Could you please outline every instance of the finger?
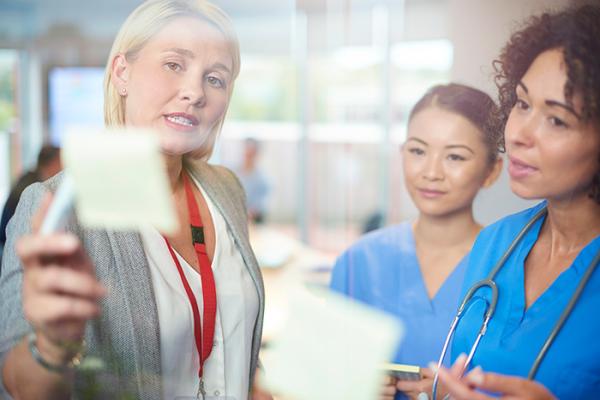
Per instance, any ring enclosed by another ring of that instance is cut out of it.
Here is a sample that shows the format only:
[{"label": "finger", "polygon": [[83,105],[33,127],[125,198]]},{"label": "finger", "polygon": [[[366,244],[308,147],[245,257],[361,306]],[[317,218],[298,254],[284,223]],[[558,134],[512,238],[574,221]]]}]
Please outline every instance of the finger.
[{"label": "finger", "polygon": [[40,205],[38,209],[32,217],[31,225],[32,229],[32,232],[37,233],[39,230],[45,217],[52,202],[54,196],[51,192],[46,192],[43,196]]},{"label": "finger", "polygon": [[396,388],[401,391],[405,392],[416,391],[420,391],[424,384],[421,380],[415,381],[403,380],[399,380],[396,384]]},{"label": "finger", "polygon": [[65,320],[78,321],[85,321],[97,317],[100,313],[100,306],[94,301],[66,296],[48,295],[46,296],[41,296],[24,303],[24,310],[26,318],[34,325],[43,326]]},{"label": "finger", "polygon": [[388,386],[383,386],[380,392],[380,395],[383,396],[389,396],[393,397],[396,393],[396,389],[395,386],[391,385],[386,385]]},{"label": "finger", "polygon": [[441,367],[438,372],[440,381],[448,391],[452,399],[459,400],[489,400],[491,398],[474,390],[470,387],[458,377],[454,375],[451,371],[443,367]]},{"label": "finger", "polygon": [[432,369],[423,367],[420,370],[423,378],[432,378],[434,377],[434,373]]},{"label": "finger", "polygon": [[103,297],[106,293],[105,287],[92,275],[75,270],[56,266],[50,266],[36,271],[36,277],[34,285],[40,292],[55,293],[92,300],[97,300]]},{"label": "finger", "polygon": [[392,376],[388,375],[384,375],[382,385],[394,385],[397,379]]},{"label": "finger", "polygon": [[452,375],[456,377],[460,377],[462,374],[465,368],[465,364],[467,359],[467,355],[463,353],[461,353],[457,358],[454,363],[449,370]]},{"label": "finger", "polygon": [[493,373],[484,373],[480,367],[476,367],[466,378],[472,385],[487,391],[501,393],[508,396],[516,396],[526,394],[533,395],[534,393],[540,396],[534,398],[539,398],[552,399],[553,397],[547,389],[538,383],[530,381],[520,377],[510,376]]},{"label": "finger", "polygon": [[78,253],[79,249],[81,245],[79,240],[73,234],[64,234],[40,235],[29,235],[22,238],[17,241],[15,249],[22,262],[25,267],[32,265],[38,265],[45,259],[46,261],[58,257],[66,257]]}]

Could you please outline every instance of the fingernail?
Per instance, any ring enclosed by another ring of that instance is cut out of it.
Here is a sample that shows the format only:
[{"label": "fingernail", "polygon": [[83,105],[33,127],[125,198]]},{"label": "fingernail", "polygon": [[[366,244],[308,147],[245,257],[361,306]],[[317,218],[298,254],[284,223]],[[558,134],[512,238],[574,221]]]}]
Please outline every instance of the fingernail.
[{"label": "fingernail", "polygon": [[460,363],[460,364],[464,364],[466,362],[467,356],[465,353],[461,353],[457,358],[455,362],[455,364]]},{"label": "fingernail", "polygon": [[71,248],[74,247],[76,247],[77,243],[77,239],[74,237],[70,235],[66,235],[62,237],[61,241],[63,245],[63,246]]},{"label": "fingernail", "polygon": [[478,386],[483,384],[484,378],[484,374],[482,368],[479,366],[477,366],[469,373],[467,377],[470,382]]},{"label": "fingernail", "polygon": [[101,285],[99,285],[98,288],[98,294],[103,297],[104,297],[108,294],[108,290],[105,286]]},{"label": "fingernail", "polygon": [[437,373],[438,369],[438,367],[437,363],[431,362],[429,362],[428,365],[429,369],[431,369],[434,374]]}]

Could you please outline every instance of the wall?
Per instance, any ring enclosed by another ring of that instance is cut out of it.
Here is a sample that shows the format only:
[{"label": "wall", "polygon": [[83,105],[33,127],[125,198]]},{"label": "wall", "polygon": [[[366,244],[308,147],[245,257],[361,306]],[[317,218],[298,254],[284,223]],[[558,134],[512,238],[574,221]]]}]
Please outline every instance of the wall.
[{"label": "wall", "polygon": [[[447,0],[449,36],[454,45],[455,59],[452,71],[452,80],[472,85],[486,91],[495,97],[496,89],[493,83],[491,62],[496,57],[512,33],[527,16],[548,10],[559,9],[569,5],[569,0],[511,0],[493,1],[471,0]],[[498,182],[480,195],[475,204],[475,213],[480,222],[487,224],[503,216],[525,208],[536,202],[519,199],[509,190],[506,167]]]}]

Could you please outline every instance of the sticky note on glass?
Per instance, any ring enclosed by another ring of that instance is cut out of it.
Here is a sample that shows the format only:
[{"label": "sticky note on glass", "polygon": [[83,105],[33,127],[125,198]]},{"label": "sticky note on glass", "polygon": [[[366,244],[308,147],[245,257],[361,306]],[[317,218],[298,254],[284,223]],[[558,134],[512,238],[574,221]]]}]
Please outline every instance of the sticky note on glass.
[{"label": "sticky note on glass", "polygon": [[273,346],[269,348],[269,363],[265,365],[265,383],[275,392],[296,400],[329,400],[334,399],[357,400],[370,400],[378,398],[382,381],[381,364],[388,361],[392,358],[403,332],[400,322],[387,315],[354,301],[333,293],[324,291],[317,296],[306,291],[298,290],[291,295],[288,322],[273,342]]},{"label": "sticky note on glass", "polygon": [[134,230],[150,225],[167,234],[174,232],[177,228],[177,221],[164,162],[160,152],[158,136],[152,130],[123,130],[101,131],[83,134],[71,131],[65,137],[62,153],[62,157],[66,172],[72,178],[75,190],[76,213],[83,226],[90,228],[100,228],[116,230]]}]

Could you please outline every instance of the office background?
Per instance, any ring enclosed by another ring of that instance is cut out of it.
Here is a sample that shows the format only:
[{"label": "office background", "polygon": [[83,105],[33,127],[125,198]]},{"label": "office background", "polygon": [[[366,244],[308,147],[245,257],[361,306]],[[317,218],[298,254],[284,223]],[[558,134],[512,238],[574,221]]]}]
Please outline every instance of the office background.
[{"label": "office background", "polygon": [[[380,214],[387,225],[415,216],[415,211],[403,187],[399,147],[404,138],[407,115],[413,103],[433,84],[454,81],[474,85],[495,96],[491,63],[519,21],[531,14],[562,7],[576,2],[561,0],[213,0],[231,16],[241,41],[242,64],[228,116],[212,162],[235,166],[241,158],[243,138],[252,137],[263,143],[259,163],[269,178],[271,190],[268,200],[267,225],[287,236],[332,257],[357,238],[369,217]],[[78,0],[0,0],[0,201],[5,200],[13,180],[35,163],[37,152],[44,141],[59,144],[66,129],[77,127],[85,135],[85,126],[102,126],[102,89],[103,69],[113,38],[128,13],[139,4],[139,0],[82,1]],[[528,203],[516,198],[509,190],[505,173],[493,188],[484,191],[476,201],[476,217],[483,223],[489,223],[506,214],[524,208]]]}]

